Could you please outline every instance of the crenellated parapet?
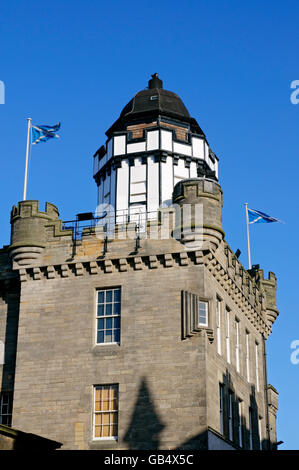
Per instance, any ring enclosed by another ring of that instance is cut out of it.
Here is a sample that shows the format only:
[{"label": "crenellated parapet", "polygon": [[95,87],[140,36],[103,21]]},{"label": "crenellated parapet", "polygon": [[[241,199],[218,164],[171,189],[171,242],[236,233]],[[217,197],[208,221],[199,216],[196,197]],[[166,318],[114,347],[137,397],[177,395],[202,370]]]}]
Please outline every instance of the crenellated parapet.
[{"label": "crenellated parapet", "polygon": [[222,215],[223,195],[221,187],[215,180],[197,177],[196,178],[185,179],[177,183],[173,192],[173,203],[179,208],[176,212],[176,239],[179,231],[181,234],[180,240],[186,247],[198,249],[199,247],[203,247],[207,243],[211,243],[215,250],[224,238],[224,232],[222,228]]},{"label": "crenellated parapet", "polygon": [[258,282],[265,296],[265,305],[267,317],[268,322],[271,327],[274,322],[279,314],[276,303],[277,278],[273,272],[269,272],[268,279],[265,279],[263,270],[259,270],[258,274],[259,278]]},{"label": "crenellated parapet", "polygon": [[13,267],[15,270],[18,266],[29,265],[38,261],[46,246],[49,236],[49,230],[53,227],[52,236],[60,236],[71,235],[72,231],[62,231],[62,222],[59,218],[59,213],[57,207],[53,204],[46,202],[45,211],[39,211],[39,201],[36,200],[20,201],[17,206],[13,206],[11,213],[11,243],[9,247],[10,256],[13,262]]},{"label": "crenellated parapet", "polygon": [[232,279],[234,279],[242,290],[243,294],[249,299],[252,304],[258,306],[258,310],[262,313],[266,320],[270,331],[272,330],[272,326],[279,313],[276,303],[276,298],[277,280],[275,274],[270,271],[266,280],[262,269],[258,269],[249,271],[246,270],[228,245],[226,245],[225,250],[227,269]]},{"label": "crenellated parapet", "polygon": [[205,264],[212,275],[229,295],[236,305],[244,314],[255,327],[258,331],[268,337],[271,332],[271,325],[267,322],[264,298],[263,293],[255,281],[244,268],[227,245],[224,250],[224,255],[220,252],[215,253],[211,250],[205,257]]}]

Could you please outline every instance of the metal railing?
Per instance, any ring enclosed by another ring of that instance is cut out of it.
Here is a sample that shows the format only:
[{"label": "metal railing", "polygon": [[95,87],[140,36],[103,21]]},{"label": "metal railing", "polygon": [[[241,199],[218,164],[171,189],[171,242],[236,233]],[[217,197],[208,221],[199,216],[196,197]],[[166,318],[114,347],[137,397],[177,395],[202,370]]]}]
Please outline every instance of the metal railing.
[{"label": "metal railing", "polygon": [[91,233],[96,231],[97,228],[106,233],[113,231],[116,225],[125,227],[129,224],[135,224],[135,228],[136,232],[141,232],[146,230],[147,222],[148,221],[156,220],[158,216],[158,211],[152,211],[148,212],[139,208],[134,208],[134,206],[130,208],[122,210],[114,211],[110,210],[104,211],[99,214],[90,212],[77,214],[76,219],[62,222],[62,230],[72,230],[74,240],[78,240],[82,238],[83,232],[88,233],[88,231]]}]

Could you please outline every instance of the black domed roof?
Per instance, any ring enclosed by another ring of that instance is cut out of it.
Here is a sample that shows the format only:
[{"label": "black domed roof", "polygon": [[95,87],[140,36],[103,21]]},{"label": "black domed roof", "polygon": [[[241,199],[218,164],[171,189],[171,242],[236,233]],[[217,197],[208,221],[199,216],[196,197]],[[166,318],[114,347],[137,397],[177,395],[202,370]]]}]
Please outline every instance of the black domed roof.
[{"label": "black domed roof", "polygon": [[157,112],[179,118],[179,119],[186,118],[191,118],[189,113],[179,96],[172,92],[159,88],[152,88],[138,92],[130,102],[125,106],[120,115],[120,117],[137,115],[139,113],[148,113]]},{"label": "black domed roof", "polygon": [[163,89],[163,82],[159,79],[158,74],[153,74],[151,79],[148,83],[148,88],[141,91],[136,94],[123,109],[118,119],[106,133],[109,137],[109,134],[114,131],[121,130],[121,128],[125,123],[137,121],[141,118],[154,117],[161,115],[176,119],[177,120],[191,123],[194,132],[203,134],[195,119],[191,118],[190,114],[182,101],[178,95],[172,92]]}]

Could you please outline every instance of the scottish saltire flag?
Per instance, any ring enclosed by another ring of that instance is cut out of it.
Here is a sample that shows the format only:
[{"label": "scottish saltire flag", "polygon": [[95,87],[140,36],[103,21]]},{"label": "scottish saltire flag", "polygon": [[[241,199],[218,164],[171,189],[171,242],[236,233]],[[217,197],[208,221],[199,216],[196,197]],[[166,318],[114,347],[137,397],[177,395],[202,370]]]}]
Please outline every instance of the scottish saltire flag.
[{"label": "scottish saltire flag", "polygon": [[265,223],[278,222],[282,222],[276,218],[270,216],[264,213],[263,212],[248,208],[248,210],[249,224],[258,223]]},{"label": "scottish saltire flag", "polygon": [[44,125],[40,126],[36,126],[32,125],[32,144],[36,144],[40,142],[45,142],[50,139],[55,138],[59,138],[60,136],[56,133],[60,128],[61,123],[59,123],[54,126],[48,126]]}]

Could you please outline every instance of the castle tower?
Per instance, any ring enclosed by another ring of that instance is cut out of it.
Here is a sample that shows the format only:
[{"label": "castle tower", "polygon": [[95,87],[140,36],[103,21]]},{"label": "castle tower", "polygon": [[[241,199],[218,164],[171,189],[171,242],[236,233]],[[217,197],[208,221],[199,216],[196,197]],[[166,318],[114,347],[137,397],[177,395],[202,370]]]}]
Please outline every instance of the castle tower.
[{"label": "castle tower", "polygon": [[[38,201],[23,201],[13,208],[11,216],[12,231],[11,244],[0,249],[0,340],[4,344],[5,364],[0,367],[0,418],[18,429],[62,443],[62,449],[156,450],[161,449],[276,449],[277,390],[267,381],[266,343],[278,313],[276,302],[277,277],[270,271],[268,278],[259,267],[246,271],[226,241],[222,223],[223,194],[218,178],[218,159],[210,149],[204,133],[176,94],[163,89],[161,79],[154,73],[147,89],[136,94],[107,132],[107,142],[94,155],[94,177],[98,186],[98,200],[101,226],[97,226],[98,218],[89,212],[70,222],[60,221],[57,207],[47,202],[45,212],[39,209]],[[113,212],[114,236],[108,235],[105,210],[109,205]]]},{"label": "castle tower", "polygon": [[94,156],[94,177],[98,186],[98,204],[105,208],[106,203],[114,207],[116,212],[116,221],[120,223],[125,220],[137,220],[136,214],[148,214],[147,217],[156,218],[157,208],[171,205],[173,189],[176,183],[183,179],[197,177],[199,171],[209,170],[213,178],[218,179],[218,159],[209,147],[206,137],[195,119],[191,117],[182,101],[175,93],[163,89],[163,83],[155,73],[148,83],[148,88],[137,93],[124,108],[116,122],[106,131],[107,139],[105,146],[101,146]]}]

